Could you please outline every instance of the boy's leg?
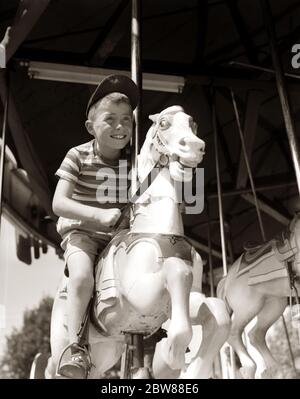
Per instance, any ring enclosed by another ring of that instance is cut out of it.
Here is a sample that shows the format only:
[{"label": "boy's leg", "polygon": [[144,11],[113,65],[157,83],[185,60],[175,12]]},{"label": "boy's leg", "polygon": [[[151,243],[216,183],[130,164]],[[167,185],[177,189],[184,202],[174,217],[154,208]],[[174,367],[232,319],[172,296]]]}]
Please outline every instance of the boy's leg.
[{"label": "boy's leg", "polygon": [[94,262],[91,259],[85,252],[77,252],[69,256],[68,261],[69,276],[68,289],[68,298],[67,302],[68,312],[68,326],[70,343],[78,342],[78,333],[88,305],[93,293],[94,282],[93,273]]},{"label": "boy's leg", "polygon": [[70,378],[86,378],[90,367],[89,355],[87,349],[79,346],[78,343],[78,334],[87,309],[88,304],[92,296],[94,284],[93,272],[94,262],[91,257],[84,252],[80,251],[71,254],[68,258],[68,268],[69,272],[68,291],[67,305],[68,321],[68,328],[70,344],[74,344],[71,348],[71,361],[62,364],[58,372],[61,375]]}]

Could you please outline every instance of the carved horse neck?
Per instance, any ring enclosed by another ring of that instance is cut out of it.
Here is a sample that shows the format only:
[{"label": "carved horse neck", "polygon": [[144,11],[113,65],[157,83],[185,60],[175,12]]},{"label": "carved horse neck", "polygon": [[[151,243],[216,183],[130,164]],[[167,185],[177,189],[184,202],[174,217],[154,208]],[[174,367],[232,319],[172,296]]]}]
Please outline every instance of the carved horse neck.
[{"label": "carved horse neck", "polygon": [[168,168],[162,168],[150,187],[141,197],[138,202],[134,207],[133,215],[133,219],[131,227],[131,232],[141,232],[167,234],[184,235],[184,231],[180,207],[181,209],[181,204],[177,202],[176,197],[175,182],[171,177]]},{"label": "carved horse neck", "polygon": [[148,132],[144,143],[138,158],[138,175],[141,183],[156,164],[160,163],[160,170],[158,175],[142,196],[138,200],[134,208],[134,213],[130,231],[139,232],[184,235],[183,223],[181,213],[181,206],[183,199],[178,197],[182,193],[181,189],[177,190],[177,182],[182,189],[181,183],[192,181],[192,168],[196,166],[203,158],[205,143],[195,135],[194,123],[191,117],[185,113],[181,107],[177,106],[173,106],[166,109],[159,114],[151,116],[150,119],[154,122]]}]

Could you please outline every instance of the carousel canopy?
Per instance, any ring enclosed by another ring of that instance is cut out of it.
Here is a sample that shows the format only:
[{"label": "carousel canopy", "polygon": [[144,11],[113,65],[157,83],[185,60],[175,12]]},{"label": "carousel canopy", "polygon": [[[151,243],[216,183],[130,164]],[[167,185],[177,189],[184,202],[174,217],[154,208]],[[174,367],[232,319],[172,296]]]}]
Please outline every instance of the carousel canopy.
[{"label": "carousel canopy", "polygon": [[[279,66],[274,64],[268,32],[270,18],[275,32],[275,49],[282,64],[293,123],[297,134],[300,127],[300,82],[298,78],[297,45],[300,41],[300,4],[298,0],[273,1],[269,3],[250,0],[170,0],[160,1],[146,0],[141,2],[141,65],[143,76],[141,143],[151,123],[147,116],[172,105],[181,105],[198,123],[198,134],[206,143],[206,153],[203,163],[206,202],[202,214],[184,216],[186,234],[195,241],[202,256],[206,259],[208,248],[208,220],[210,224],[214,268],[221,265],[221,251],[212,106],[215,107],[226,244],[231,243],[228,254],[236,257],[242,251],[245,241],[262,241],[254,199],[243,154],[234,105],[237,110],[252,173],[266,238],[270,239],[287,225],[298,205],[298,192],[294,165],[276,81]],[[25,169],[46,214],[51,214],[50,205],[56,182],[54,174],[68,149],[91,139],[84,127],[86,104],[98,81],[112,71],[130,74],[131,56],[131,2],[126,0],[63,0],[25,1],[0,1],[0,36],[4,37],[7,27],[12,26],[7,52],[10,94],[8,144],[15,156],[18,166]],[[6,96],[3,73],[0,88],[3,101]]]}]

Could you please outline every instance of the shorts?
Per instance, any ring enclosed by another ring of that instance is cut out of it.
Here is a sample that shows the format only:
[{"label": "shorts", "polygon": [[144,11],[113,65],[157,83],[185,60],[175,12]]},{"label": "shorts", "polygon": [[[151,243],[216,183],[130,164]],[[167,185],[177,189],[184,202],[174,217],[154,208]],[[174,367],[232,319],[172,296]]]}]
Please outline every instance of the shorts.
[{"label": "shorts", "polygon": [[93,263],[95,262],[97,257],[103,250],[107,245],[109,241],[100,238],[96,236],[91,233],[75,230],[68,233],[63,239],[61,246],[64,250],[65,267],[64,274],[69,278],[69,272],[67,266],[68,258],[75,253],[82,252],[88,255]]}]

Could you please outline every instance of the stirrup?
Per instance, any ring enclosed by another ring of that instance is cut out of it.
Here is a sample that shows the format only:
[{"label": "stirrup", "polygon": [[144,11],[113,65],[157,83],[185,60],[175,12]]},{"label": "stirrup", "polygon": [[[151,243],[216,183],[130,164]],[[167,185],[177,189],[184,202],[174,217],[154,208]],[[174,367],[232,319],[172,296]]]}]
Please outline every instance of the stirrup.
[{"label": "stirrup", "polygon": [[[79,352],[83,352],[84,355],[87,356],[88,361],[88,365],[86,370],[85,371],[85,379],[87,379],[91,369],[94,366],[91,360],[90,352],[89,351],[87,347],[79,345],[79,344],[75,342],[66,346],[63,350],[60,356],[56,369],[55,378],[59,379],[62,378],[70,378],[71,380],[71,377],[66,377],[61,374],[60,374],[59,370],[61,369],[61,365],[63,357],[67,351],[68,350],[75,347],[78,351]],[[71,356],[72,358],[72,353]]]}]

